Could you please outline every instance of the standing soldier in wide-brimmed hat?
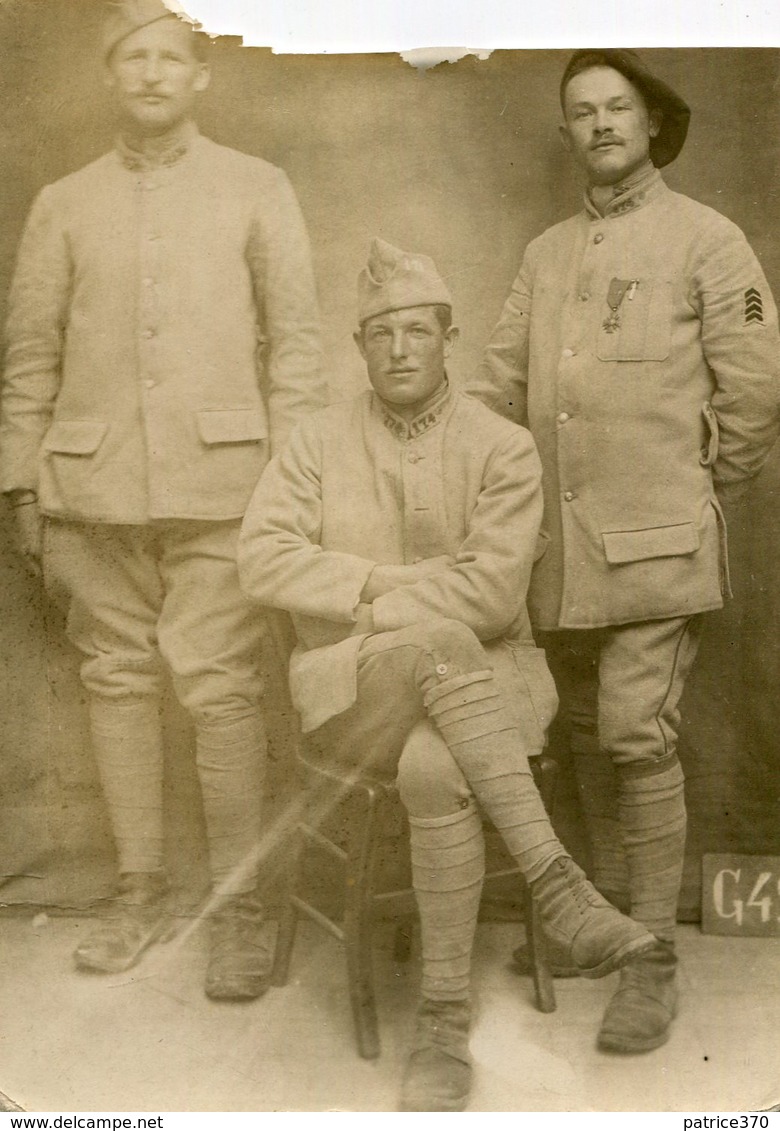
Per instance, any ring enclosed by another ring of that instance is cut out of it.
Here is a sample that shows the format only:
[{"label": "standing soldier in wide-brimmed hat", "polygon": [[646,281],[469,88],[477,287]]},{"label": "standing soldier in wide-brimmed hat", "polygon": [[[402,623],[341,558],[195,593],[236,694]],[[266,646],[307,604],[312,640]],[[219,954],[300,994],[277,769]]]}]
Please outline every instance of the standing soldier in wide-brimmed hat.
[{"label": "standing soldier in wide-brimmed hat", "polygon": [[103,41],[104,78],[120,113],[116,148],[85,168],[43,189],[32,208],[22,242],[10,302],[7,363],[2,399],[1,487],[14,511],[17,546],[32,571],[40,573],[42,535],[44,578],[68,597],[68,634],[83,654],[82,679],[88,694],[90,730],[118,853],[121,892],[112,916],[88,933],[75,952],[79,968],[110,973],[131,967],[163,929],[165,890],[162,807],[163,755],[159,706],[165,660],[177,695],[194,720],[212,879],[221,904],[212,919],[206,992],[217,999],[255,998],[265,987],[269,963],[256,887],[265,747],[257,662],[263,619],[239,591],[235,555],[240,519],[263,466],[298,418],[327,399],[319,368],[318,316],[307,236],[294,192],[281,169],[201,137],[190,114],[209,82],[208,41],[158,0],[125,0],[109,6]]},{"label": "standing soldier in wide-brimmed hat", "polygon": [[775,305],[760,267],[740,230],[717,212],[668,189],[658,170],[675,159],[686,138],[690,110],[631,50],[576,51],[564,71],[561,87],[563,141],[588,178],[584,211],[532,241],[470,391],[497,411],[531,427],[543,463],[547,550],[534,572],[529,599],[531,614],[570,716],[572,756],[591,844],[595,885],[614,899],[626,884],[631,914],[655,933],[656,949],[626,967],[598,1034],[601,1049],[629,1053],[656,1048],[666,1040],[677,1006],[674,937],[686,831],[683,778],[676,750],[678,703],[697,650],[703,611],[719,608],[729,590],[722,502],[758,473],[777,435],[780,352]]}]

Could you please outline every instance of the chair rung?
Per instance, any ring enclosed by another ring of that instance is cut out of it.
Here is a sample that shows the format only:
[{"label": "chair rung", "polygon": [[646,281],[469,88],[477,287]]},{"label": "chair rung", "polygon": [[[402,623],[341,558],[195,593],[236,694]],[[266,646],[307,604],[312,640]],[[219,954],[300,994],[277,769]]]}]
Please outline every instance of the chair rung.
[{"label": "chair rung", "polygon": [[316,844],[344,864],[348,857],[346,851],[336,845],[315,828],[309,825],[303,823],[299,825],[299,831],[306,836],[308,840]]},{"label": "chair rung", "polygon": [[345,936],[344,931],[319,911],[311,905],[297,896],[292,895],[289,900],[300,912],[315,922],[338,940],[344,942]]}]

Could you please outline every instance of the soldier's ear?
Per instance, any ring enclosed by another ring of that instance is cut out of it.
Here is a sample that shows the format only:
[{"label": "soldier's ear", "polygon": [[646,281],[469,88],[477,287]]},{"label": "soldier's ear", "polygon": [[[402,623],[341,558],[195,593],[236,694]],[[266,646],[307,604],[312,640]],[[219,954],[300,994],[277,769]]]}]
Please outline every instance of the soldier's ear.
[{"label": "soldier's ear", "polygon": [[444,333],[444,357],[447,358],[451,355],[453,349],[459,337],[459,328],[455,326],[450,326]]},{"label": "soldier's ear", "polygon": [[565,124],[561,124],[558,129],[560,139],[564,148],[567,152],[571,152],[572,150],[571,140],[568,128]]},{"label": "soldier's ear", "polygon": [[362,328],[353,333],[353,339],[364,361],[366,357],[366,352],[364,342]]},{"label": "soldier's ear", "polygon": [[200,93],[206,90],[210,84],[211,74],[211,70],[209,64],[205,63],[200,63],[196,77],[193,86],[195,92]]},{"label": "soldier's ear", "polygon": [[649,112],[648,119],[649,137],[654,138],[658,136],[663,120],[663,111],[659,109],[655,108]]}]

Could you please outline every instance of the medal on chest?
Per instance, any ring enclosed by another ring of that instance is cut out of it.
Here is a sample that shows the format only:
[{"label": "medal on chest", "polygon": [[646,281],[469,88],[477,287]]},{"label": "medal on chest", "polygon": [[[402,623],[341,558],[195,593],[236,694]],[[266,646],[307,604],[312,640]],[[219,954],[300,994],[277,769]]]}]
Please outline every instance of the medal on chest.
[{"label": "medal on chest", "polygon": [[614,333],[621,327],[621,305],[624,299],[632,302],[639,284],[639,280],[626,280],[613,278],[610,283],[607,298],[607,304],[610,310],[609,316],[603,321],[602,326],[607,333]]}]

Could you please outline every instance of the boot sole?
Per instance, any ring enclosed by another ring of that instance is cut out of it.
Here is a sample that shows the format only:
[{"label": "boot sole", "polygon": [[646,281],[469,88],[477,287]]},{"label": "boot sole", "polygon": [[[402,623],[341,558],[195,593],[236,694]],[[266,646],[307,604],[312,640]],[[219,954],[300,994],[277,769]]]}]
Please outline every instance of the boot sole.
[{"label": "boot sole", "polygon": [[676,1019],[678,1012],[678,1005],[676,1001],[671,1011],[669,1022],[662,1032],[652,1037],[640,1038],[632,1038],[609,1032],[600,1031],[597,1038],[597,1048],[602,1051],[617,1054],[629,1055],[639,1053],[648,1052],[660,1047],[668,1041],[672,1022]]},{"label": "boot sole", "polygon": [[416,1104],[412,1101],[400,1101],[397,1111],[402,1112],[462,1112],[466,1110],[470,1094],[470,1091],[463,1095],[443,1101],[437,1106],[430,1106],[430,1099],[427,1106]]},{"label": "boot sole", "polygon": [[599,979],[623,967],[636,958],[650,951],[657,945],[657,940],[652,936],[645,938],[639,938],[626,943],[596,967],[579,969],[580,976],[587,979]]},{"label": "boot sole", "polygon": [[74,953],[74,958],[77,969],[86,972],[112,974],[124,972],[137,964],[147,949],[162,939],[166,941],[172,937],[172,929],[166,918],[161,920],[148,934],[128,958],[114,961],[109,960],[100,962],[90,958],[88,954],[80,954],[78,947]]},{"label": "boot sole", "polygon": [[256,1000],[265,994],[270,988],[271,984],[270,979],[264,979],[250,990],[239,990],[222,988],[216,983],[212,984],[206,983],[204,990],[206,996],[211,1000],[225,1002],[246,1002]]},{"label": "boot sole", "polygon": [[651,1051],[662,1046],[668,1041],[670,1035],[668,1027],[663,1033],[652,1038],[629,1040],[620,1037],[607,1034],[599,1034],[597,1041],[597,1048],[602,1051],[617,1054],[628,1055]]}]

